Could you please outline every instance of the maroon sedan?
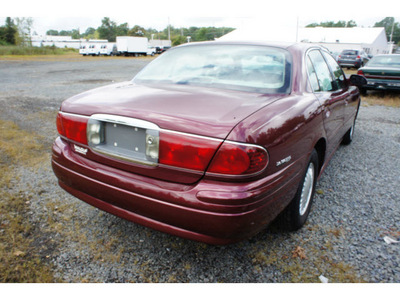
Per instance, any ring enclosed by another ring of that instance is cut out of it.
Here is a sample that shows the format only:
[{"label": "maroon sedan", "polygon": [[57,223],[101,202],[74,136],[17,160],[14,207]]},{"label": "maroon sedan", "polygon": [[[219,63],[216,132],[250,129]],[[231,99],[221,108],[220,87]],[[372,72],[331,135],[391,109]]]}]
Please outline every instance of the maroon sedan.
[{"label": "maroon sedan", "polygon": [[53,145],[52,166],[61,187],[78,198],[98,208],[139,224],[182,237],[213,244],[226,244],[247,238],[257,233],[278,217],[281,224],[289,230],[299,229],[305,222],[310,210],[316,182],[340,143],[347,144],[351,142],[360,101],[359,91],[354,85],[365,84],[364,78],[354,74],[349,81],[334,59],[320,47],[308,44],[283,44],[208,42],[189,44],[171,49],[145,67],[133,80],[99,88],[77,95],[63,102],[57,118],[58,137]]}]

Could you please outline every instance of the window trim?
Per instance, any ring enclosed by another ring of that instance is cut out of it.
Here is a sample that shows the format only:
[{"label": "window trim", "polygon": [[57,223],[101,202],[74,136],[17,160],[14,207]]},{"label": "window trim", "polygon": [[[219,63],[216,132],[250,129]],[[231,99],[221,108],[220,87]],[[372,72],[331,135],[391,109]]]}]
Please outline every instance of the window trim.
[{"label": "window trim", "polygon": [[[337,80],[332,69],[330,64],[328,63],[327,59],[324,54],[324,52],[328,55],[332,57],[332,59],[336,61],[330,53],[323,49],[320,49],[322,55],[329,68],[334,81],[335,81],[335,85],[337,85],[336,80]],[[341,87],[337,86],[337,89],[333,90],[332,92],[348,88],[347,80],[346,79],[346,75],[343,70],[337,62],[336,62],[342,72],[342,74],[344,78],[344,82],[345,86],[343,87]]]},{"label": "window trim", "polygon": [[[333,81],[333,75],[331,70],[324,56],[321,52],[322,49],[317,47],[313,48],[311,48],[306,52],[306,56],[308,56],[309,57],[314,69],[316,71],[315,65],[313,61],[310,56],[309,56],[310,52],[317,51],[322,56],[323,60],[327,66],[328,67],[328,71],[331,78],[330,78],[332,83]],[[334,90],[326,91],[321,89],[320,81],[318,77],[318,74],[316,73],[318,81],[318,86],[319,84],[320,90],[318,91],[314,91],[311,86],[311,89],[314,94],[315,93],[334,92]],[[310,80],[310,78],[308,74],[308,79]],[[308,69],[307,72],[308,73]]]}]

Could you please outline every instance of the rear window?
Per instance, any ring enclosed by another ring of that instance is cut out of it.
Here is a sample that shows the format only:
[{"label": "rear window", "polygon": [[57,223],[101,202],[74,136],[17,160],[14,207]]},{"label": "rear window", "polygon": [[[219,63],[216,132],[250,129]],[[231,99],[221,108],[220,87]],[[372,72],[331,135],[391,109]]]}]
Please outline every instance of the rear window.
[{"label": "rear window", "polygon": [[214,45],[193,45],[174,48],[163,54],[143,69],[134,79],[136,83],[159,84],[175,84],[217,88],[262,93],[290,93],[291,59],[290,53],[283,49],[263,46],[241,45],[226,45],[222,44]]},{"label": "rear window", "polygon": [[344,55],[358,55],[359,51],[355,50],[343,50],[341,54]]},{"label": "rear window", "polygon": [[375,67],[395,67],[399,68],[400,66],[400,55],[389,55],[385,56],[376,56],[371,59],[368,64],[368,66]]}]

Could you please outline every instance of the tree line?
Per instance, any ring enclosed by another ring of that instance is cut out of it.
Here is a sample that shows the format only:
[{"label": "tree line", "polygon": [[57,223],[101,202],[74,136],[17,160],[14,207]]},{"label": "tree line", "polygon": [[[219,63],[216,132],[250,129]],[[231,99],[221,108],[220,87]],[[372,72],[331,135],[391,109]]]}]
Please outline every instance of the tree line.
[{"label": "tree line", "polygon": [[[138,36],[157,39],[171,39],[173,46],[185,43],[190,39],[191,42],[213,40],[222,36],[235,29],[230,27],[202,27],[176,28],[172,26],[168,26],[163,30],[159,31],[152,28],[147,28],[137,25],[129,27],[128,23],[118,24],[106,16],[101,20],[101,24],[98,28],[89,27],[82,33],[77,29],[59,31],[51,29],[46,32],[47,35],[62,36],[70,36],[74,39],[78,39],[82,38],[89,39],[106,39],[111,42],[115,41],[117,36]],[[0,26],[0,45],[30,45],[30,39],[33,22],[33,18],[17,18],[13,19],[7,16],[4,26]],[[400,23],[396,22],[393,17],[387,17],[382,20],[375,23],[373,27],[384,27],[386,31],[387,40],[400,45]],[[340,21],[336,22],[330,21],[309,24],[305,27],[357,27],[356,21],[351,20],[349,21]]]},{"label": "tree line", "polygon": [[32,18],[16,18],[14,20],[8,16],[5,21],[5,25],[0,27],[0,45],[29,45],[30,42],[31,30],[33,22]]},{"label": "tree line", "polygon": [[223,27],[219,28],[213,27],[205,27],[175,28],[173,26],[169,26],[161,31],[151,28],[147,28],[137,25],[130,28],[128,23],[117,24],[116,22],[105,16],[101,21],[101,25],[96,29],[92,27],[87,28],[85,32],[81,33],[80,34],[79,29],[73,29],[69,31],[63,30],[59,31],[50,29],[46,33],[47,35],[66,36],[70,36],[74,39],[84,38],[87,39],[105,39],[111,42],[115,42],[117,36],[129,36],[146,37],[149,39],[171,39],[173,47],[174,46],[187,42],[189,36],[191,41],[203,41],[212,40],[221,36],[235,29],[230,27]]}]

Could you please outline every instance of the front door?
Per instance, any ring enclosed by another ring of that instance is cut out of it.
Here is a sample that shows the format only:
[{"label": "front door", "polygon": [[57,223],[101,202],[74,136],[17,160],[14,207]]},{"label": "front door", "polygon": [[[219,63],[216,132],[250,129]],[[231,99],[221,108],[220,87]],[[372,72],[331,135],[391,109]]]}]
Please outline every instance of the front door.
[{"label": "front door", "polygon": [[326,58],[329,54],[323,55],[320,50],[311,50],[307,56],[307,66],[311,84],[315,95],[321,103],[323,113],[324,125],[328,142],[327,155],[329,157],[335,149],[341,140],[344,134],[343,129],[345,114],[345,106],[349,96],[348,88],[343,74],[341,79],[338,70],[331,71],[332,66],[328,65]]}]

